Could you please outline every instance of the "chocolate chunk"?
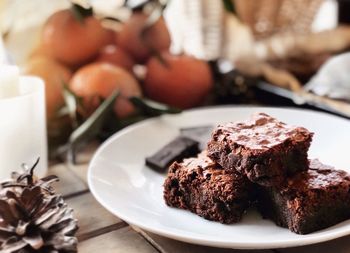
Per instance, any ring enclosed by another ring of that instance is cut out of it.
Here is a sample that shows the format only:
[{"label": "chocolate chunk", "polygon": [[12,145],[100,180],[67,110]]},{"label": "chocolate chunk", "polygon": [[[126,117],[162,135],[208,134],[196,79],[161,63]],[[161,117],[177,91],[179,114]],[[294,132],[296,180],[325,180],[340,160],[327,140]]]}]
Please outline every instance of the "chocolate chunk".
[{"label": "chocolate chunk", "polygon": [[158,152],[151,156],[146,158],[146,165],[158,171],[162,172],[166,171],[171,164],[175,161],[181,161],[182,159],[197,155],[200,152],[198,147],[199,143],[196,141],[189,138],[182,136],[180,136],[175,139],[161,148]]},{"label": "chocolate chunk", "polygon": [[184,136],[190,138],[199,142],[200,151],[206,149],[208,139],[209,141],[211,134],[211,133],[214,127],[209,125],[207,126],[192,127],[186,128],[181,128],[180,131],[181,136]]}]

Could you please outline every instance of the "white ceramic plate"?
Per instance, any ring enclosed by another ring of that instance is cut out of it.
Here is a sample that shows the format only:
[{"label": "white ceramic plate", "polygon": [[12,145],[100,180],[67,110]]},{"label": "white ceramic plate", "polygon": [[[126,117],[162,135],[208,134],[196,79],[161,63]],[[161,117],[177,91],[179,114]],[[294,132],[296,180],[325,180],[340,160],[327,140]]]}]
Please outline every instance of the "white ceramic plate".
[{"label": "white ceramic plate", "polygon": [[350,234],[350,220],[321,231],[306,235],[297,235],[284,228],[277,227],[274,223],[268,220],[263,220],[256,211],[250,210],[238,224],[224,225],[206,220],[187,211],[171,208],[165,205],[162,195],[162,186],[165,176],[154,171],[144,165],[145,157],[152,154],[179,134],[179,128],[200,126],[245,119],[255,112],[265,112],[277,118],[290,124],[304,126],[315,133],[314,140],[309,154],[311,158],[319,158],[324,162],[343,169],[350,168],[350,158],[349,154],[350,140],[350,121],[327,114],[304,110],[257,107],[214,107],[198,110],[192,110],[176,115],[169,115],[144,121],[129,127],[115,134],[100,147],[91,162],[88,174],[89,186],[94,196],[106,209],[127,222],[154,233],[175,239],[192,243],[220,247],[248,249],[278,248],[305,245],[324,241]]}]

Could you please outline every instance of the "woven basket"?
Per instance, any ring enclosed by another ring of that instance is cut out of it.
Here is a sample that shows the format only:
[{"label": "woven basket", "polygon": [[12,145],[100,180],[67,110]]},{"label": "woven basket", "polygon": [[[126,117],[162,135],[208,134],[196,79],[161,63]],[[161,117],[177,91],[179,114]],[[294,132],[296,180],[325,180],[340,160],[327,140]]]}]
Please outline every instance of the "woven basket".
[{"label": "woven basket", "polygon": [[311,30],[311,26],[315,16],[323,0],[233,0],[237,13],[241,20],[251,28],[256,39],[260,39],[268,37],[277,33],[285,33],[308,34]]}]

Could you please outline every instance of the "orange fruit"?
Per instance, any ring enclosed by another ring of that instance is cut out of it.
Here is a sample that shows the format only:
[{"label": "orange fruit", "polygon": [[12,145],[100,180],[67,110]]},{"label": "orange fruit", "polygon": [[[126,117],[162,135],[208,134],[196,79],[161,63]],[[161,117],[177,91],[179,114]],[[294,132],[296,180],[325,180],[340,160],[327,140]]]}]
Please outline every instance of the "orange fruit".
[{"label": "orange fruit", "polygon": [[73,14],[71,10],[66,9],[57,12],[50,16],[43,28],[42,35],[42,43],[46,50],[51,56],[60,61],[71,66],[75,66],[83,63],[91,59],[97,55],[100,48],[110,40],[111,32],[103,28],[98,20],[92,16],[84,18],[83,22],[79,22]]},{"label": "orange fruit", "polygon": [[134,112],[134,108],[127,98],[131,96],[141,96],[141,89],[136,79],[132,75],[122,68],[108,63],[101,63],[97,62],[86,65],[79,69],[73,76],[70,82],[70,89],[79,96],[83,97],[85,108],[89,111],[96,109],[99,104],[99,97],[106,98],[113,93],[114,90],[119,89],[120,95],[117,99],[114,108],[116,115],[121,118],[128,116]]},{"label": "orange fruit", "polygon": [[151,55],[151,48],[157,51],[163,51],[169,49],[171,41],[169,33],[164,20],[162,17],[154,24],[148,28],[143,38],[142,36],[142,32],[145,26],[146,21],[148,17],[147,15],[141,12],[135,12],[124,24],[121,29],[118,33],[116,37],[116,43],[121,47],[131,54],[138,62],[145,62]]},{"label": "orange fruit", "polygon": [[30,59],[26,65],[25,69],[25,73],[29,75],[34,75],[39,77],[43,79],[45,83],[46,107],[48,119],[54,118],[56,113],[60,107],[64,106],[64,101],[62,93],[63,82],[68,83],[70,78],[72,74],[70,70],[66,67],[53,59],[43,56],[37,56]]},{"label": "orange fruit", "polygon": [[123,68],[131,72],[134,65],[135,64],[133,59],[122,49],[121,48],[111,44],[109,44],[101,49],[99,54],[97,58],[97,61],[110,63]]},{"label": "orange fruit", "polygon": [[158,59],[154,57],[149,60],[147,64],[147,71],[144,86],[145,94],[152,99],[183,109],[193,107],[201,104],[210,92],[213,86],[213,80],[211,70],[207,62],[189,56],[183,55],[176,56],[168,53],[163,53],[161,57],[165,60],[165,64]]}]

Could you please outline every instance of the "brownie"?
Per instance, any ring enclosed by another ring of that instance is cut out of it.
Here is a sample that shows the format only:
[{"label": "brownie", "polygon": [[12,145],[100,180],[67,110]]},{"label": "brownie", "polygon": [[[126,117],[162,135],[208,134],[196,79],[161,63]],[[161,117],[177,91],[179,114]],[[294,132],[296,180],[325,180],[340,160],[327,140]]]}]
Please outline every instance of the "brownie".
[{"label": "brownie", "polygon": [[164,184],[164,198],[167,205],[173,207],[189,210],[209,220],[217,221],[228,224],[238,222],[247,208],[249,207],[253,193],[250,182],[245,178],[236,172],[224,170],[217,164],[212,161],[207,155],[205,150],[195,158],[189,158],[180,163],[176,162],[170,166],[167,177]]},{"label": "brownie", "polygon": [[278,187],[262,187],[258,192],[258,208],[264,218],[272,219],[277,225],[288,228],[292,231],[299,234],[307,234],[336,224],[350,218],[350,175],[346,172],[341,170],[337,170],[321,163],[317,160],[310,160],[310,169],[298,173],[291,177],[282,185]]},{"label": "brownie", "polygon": [[291,126],[284,123],[264,113],[259,113],[252,116],[248,121],[242,122],[228,123],[224,125],[220,125],[213,131],[211,139],[208,143],[208,156],[227,170],[236,170],[246,176],[253,182],[265,186],[270,186],[277,185],[283,182],[286,177],[293,174],[298,171],[306,170],[308,166],[307,152],[312,140],[313,134],[303,127]]}]

